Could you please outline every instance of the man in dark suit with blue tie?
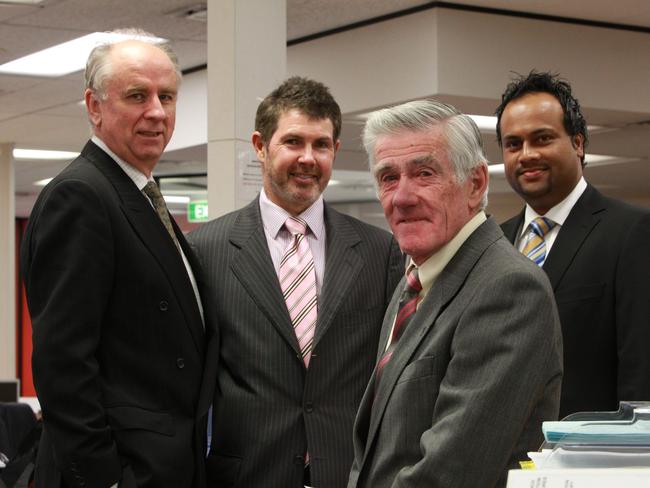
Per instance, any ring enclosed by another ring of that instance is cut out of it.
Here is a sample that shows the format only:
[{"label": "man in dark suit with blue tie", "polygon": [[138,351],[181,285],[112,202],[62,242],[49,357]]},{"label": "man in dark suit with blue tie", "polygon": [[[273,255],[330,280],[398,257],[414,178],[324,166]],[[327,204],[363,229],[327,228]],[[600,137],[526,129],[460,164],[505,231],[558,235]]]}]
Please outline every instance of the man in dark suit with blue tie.
[{"label": "man in dark suit with blue tie", "polygon": [[42,409],[44,426],[36,466],[37,488],[73,487],[104,488],[186,488],[202,486],[205,429],[196,418],[203,369],[206,338],[192,252],[166,208],[151,174],[174,130],[176,101],[181,75],[176,57],[169,45],[156,43],[147,32],[130,30],[115,32],[134,39],[99,46],[92,51],[87,62],[85,100],[93,135],[80,155],[42,191],[32,211],[21,249],[21,264],[33,326],[33,368],[36,390]]},{"label": "man in dark suit with blue tie", "polygon": [[390,234],[338,212],[325,203],[321,195],[328,183],[339,142],[341,111],[327,88],[315,81],[293,76],[266,97],[258,107],[252,142],[262,169],[264,185],[258,198],[244,208],[205,224],[190,236],[207,278],[211,300],[205,312],[217,322],[221,343],[213,409],[212,443],[207,462],[209,486],[247,488],[271,487],[298,488],[304,485],[325,488],[345,487],[352,458],[352,424],[357,407],[373,367],[382,318],[396,283],[404,270],[400,251]]},{"label": "man in dark suit with blue tie", "polygon": [[503,151],[506,176],[511,186],[526,202],[525,208],[516,216],[501,225],[510,241],[542,267],[551,281],[558,307],[564,340],[564,375],[559,417],[580,411],[616,410],[620,400],[650,400],[650,357],[647,346],[650,342],[650,295],[647,281],[650,274],[650,212],[604,196],[584,179],[585,151],[588,139],[586,123],[570,85],[553,74],[533,72],[508,84],[496,113],[498,117],[497,136]]}]

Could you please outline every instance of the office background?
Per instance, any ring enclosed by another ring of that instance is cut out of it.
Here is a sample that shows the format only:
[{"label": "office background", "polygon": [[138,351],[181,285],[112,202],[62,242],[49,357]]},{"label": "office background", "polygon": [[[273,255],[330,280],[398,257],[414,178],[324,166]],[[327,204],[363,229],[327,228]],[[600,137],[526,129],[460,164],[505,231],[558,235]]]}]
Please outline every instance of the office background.
[{"label": "office background", "polygon": [[[29,0],[25,5],[7,5],[0,1],[0,64],[92,32],[134,25],[169,39],[178,53],[185,76],[179,100],[176,133],[156,170],[171,209],[186,229],[188,201],[209,200],[211,218],[250,201],[260,183],[248,143],[257,102],[286,76],[300,73],[328,84],[344,111],[342,143],[326,198],[343,211],[374,224],[386,227],[369,175],[359,137],[367,111],[412,99],[430,96],[452,103],[468,114],[490,117],[510,76],[534,69],[556,71],[571,81],[592,130],[586,178],[605,194],[650,207],[650,3],[645,0],[482,0],[443,2],[404,0],[164,0],[141,2],[120,0]],[[81,71],[52,78],[0,74],[0,232],[5,235],[0,240],[0,378],[24,377],[23,393],[29,393],[29,323],[16,277],[19,273],[15,256],[21,230],[44,180],[52,177],[70,161],[12,158],[13,148],[79,151],[90,133],[81,99],[83,88]],[[500,168],[501,156],[490,120],[484,120],[482,130],[492,168],[488,210],[500,221],[515,213],[523,204],[509,187]]]}]

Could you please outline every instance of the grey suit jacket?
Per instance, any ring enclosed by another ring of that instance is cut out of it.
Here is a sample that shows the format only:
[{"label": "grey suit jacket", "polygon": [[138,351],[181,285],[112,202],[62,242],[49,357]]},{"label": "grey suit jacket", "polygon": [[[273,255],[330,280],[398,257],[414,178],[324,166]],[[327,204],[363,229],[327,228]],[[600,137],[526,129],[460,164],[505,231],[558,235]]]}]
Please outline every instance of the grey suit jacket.
[{"label": "grey suit jacket", "polygon": [[305,451],[310,450],[312,485],[321,488],[345,486],[352,461],[352,428],[355,412],[373,368],[382,319],[393,290],[403,272],[403,259],[391,234],[339,213],[325,204],[327,239],[324,281],[319,298],[318,320],[309,370],[305,368],[269,252],[256,199],[245,208],[206,224],[189,236],[201,262],[212,298],[204,303],[206,314],[215,319],[221,337],[214,403],[212,446],[208,458],[208,487],[302,487]]},{"label": "grey suit jacket", "polygon": [[[348,487],[368,487],[487,488],[505,485],[508,468],[515,468],[529,450],[537,450],[542,440],[541,421],[556,419],[562,373],[561,338],[558,317],[548,280],[540,270],[512,247],[492,219],[488,219],[469,237],[439,276],[404,332],[377,385],[373,376],[363,397],[354,426],[355,458]],[[379,352],[383,352],[397,307],[400,283],[384,320]]]}]

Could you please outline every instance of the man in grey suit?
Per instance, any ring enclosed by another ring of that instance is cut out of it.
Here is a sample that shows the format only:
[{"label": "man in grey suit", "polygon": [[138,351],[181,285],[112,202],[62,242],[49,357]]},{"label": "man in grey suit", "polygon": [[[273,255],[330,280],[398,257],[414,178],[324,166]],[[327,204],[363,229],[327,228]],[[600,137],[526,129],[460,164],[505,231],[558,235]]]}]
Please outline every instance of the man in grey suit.
[{"label": "man in grey suit", "polygon": [[206,314],[215,319],[221,340],[212,422],[212,441],[207,462],[209,487],[270,487],[297,488],[306,485],[325,488],[345,486],[352,461],[352,429],[355,412],[373,368],[383,315],[404,267],[402,256],[390,234],[335,211],[320,196],[328,183],[339,142],[341,111],[325,85],[296,76],[287,80],[263,100],[258,108],[252,142],[262,167],[264,187],[258,197],[246,207],[202,226],[190,236],[206,274],[212,303],[206,303]]},{"label": "man in grey suit", "polygon": [[362,400],[354,425],[354,461],[348,486],[352,488],[371,487],[486,488],[505,486],[508,469],[515,468],[529,450],[536,450],[542,441],[541,422],[557,418],[562,369],[560,325],[547,277],[511,246],[496,223],[485,215],[488,172],[479,131],[472,120],[447,104],[425,99],[374,112],[369,118],[363,136],[382,207],[403,252],[411,256],[406,277],[398,287],[383,321],[377,365]]}]

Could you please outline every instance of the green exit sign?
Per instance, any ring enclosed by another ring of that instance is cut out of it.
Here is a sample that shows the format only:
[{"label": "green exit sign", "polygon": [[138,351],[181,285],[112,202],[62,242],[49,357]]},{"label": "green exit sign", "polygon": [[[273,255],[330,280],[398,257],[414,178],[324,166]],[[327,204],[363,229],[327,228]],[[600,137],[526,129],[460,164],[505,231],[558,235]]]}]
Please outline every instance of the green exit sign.
[{"label": "green exit sign", "polygon": [[192,201],[188,203],[187,216],[189,222],[197,223],[198,222],[206,222],[208,219],[208,204],[207,200],[201,200],[199,201]]}]

